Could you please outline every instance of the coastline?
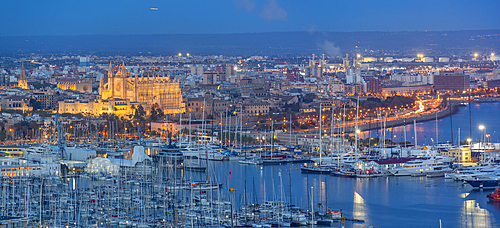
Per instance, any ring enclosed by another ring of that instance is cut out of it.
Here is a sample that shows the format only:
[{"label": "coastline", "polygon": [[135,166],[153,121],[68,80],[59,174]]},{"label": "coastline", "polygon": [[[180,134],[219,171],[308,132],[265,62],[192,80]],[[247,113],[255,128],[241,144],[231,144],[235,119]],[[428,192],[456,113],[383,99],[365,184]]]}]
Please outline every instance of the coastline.
[{"label": "coastline", "polygon": [[[390,128],[411,124],[413,124],[414,119],[418,123],[426,122],[436,120],[436,112],[422,116],[386,121],[386,128]],[[451,101],[449,106],[442,110],[437,113],[437,119],[441,119],[457,114],[459,111],[459,107],[468,106],[458,101]],[[371,122],[373,123],[360,125],[358,127],[361,132],[371,130],[380,129],[380,122]],[[500,98],[488,98],[490,99],[472,100],[471,101],[472,104],[477,103],[489,103],[500,102]],[[354,131],[354,126],[345,126],[344,132],[351,135]],[[312,134],[318,134],[317,130],[313,131],[310,131],[304,134],[311,135]],[[340,127],[334,128],[334,132],[338,132]],[[329,134],[330,132],[330,128],[324,130]],[[295,134],[303,134],[305,132],[299,132]]]},{"label": "coastline", "polygon": [[[436,113],[426,115],[417,117],[407,118],[395,120],[387,121],[386,124],[386,128],[390,128],[400,126],[407,124],[413,124],[414,120],[418,123],[436,120]],[[437,113],[437,119],[442,119],[454,115],[459,112],[459,107],[466,105],[458,104],[453,104],[438,112]],[[377,124],[369,124],[359,125],[358,128],[362,131],[367,131],[371,130],[380,129],[377,121]],[[350,127],[345,133],[353,133],[353,127]]]}]

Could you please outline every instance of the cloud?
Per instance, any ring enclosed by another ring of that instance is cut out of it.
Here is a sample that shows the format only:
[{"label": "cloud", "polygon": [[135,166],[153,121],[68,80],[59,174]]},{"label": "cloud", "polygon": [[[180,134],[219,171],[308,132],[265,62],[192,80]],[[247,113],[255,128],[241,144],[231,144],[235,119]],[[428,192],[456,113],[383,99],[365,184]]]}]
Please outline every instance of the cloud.
[{"label": "cloud", "polygon": [[341,56],[340,48],[339,47],[335,47],[333,42],[327,41],[323,42],[325,43],[319,44],[318,43],[319,48],[321,48],[328,56],[333,57]]},{"label": "cloud", "polygon": [[278,4],[277,0],[267,0],[264,4],[262,12],[260,14],[261,17],[267,20],[285,20],[287,17],[287,12]]},{"label": "cloud", "polygon": [[244,9],[248,12],[252,12],[255,7],[255,3],[254,0],[233,0],[233,1],[237,8]]}]

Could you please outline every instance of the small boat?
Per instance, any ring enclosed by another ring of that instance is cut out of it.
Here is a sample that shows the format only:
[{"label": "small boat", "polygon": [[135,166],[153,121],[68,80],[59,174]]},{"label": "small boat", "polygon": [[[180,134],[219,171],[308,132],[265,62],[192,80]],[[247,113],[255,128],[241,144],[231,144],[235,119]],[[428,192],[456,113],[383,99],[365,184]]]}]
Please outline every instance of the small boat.
[{"label": "small boat", "polygon": [[261,161],[263,165],[279,165],[288,163],[289,162],[285,159],[278,159],[272,158],[274,159],[262,159]]},{"label": "small boat", "polygon": [[259,160],[253,159],[249,160],[240,160],[239,163],[241,164],[256,165],[262,164],[263,163]]},{"label": "small boat", "polygon": [[201,172],[205,172],[206,168],[207,167],[199,166],[184,166],[184,169],[187,171]]},{"label": "small boat", "polygon": [[491,202],[500,202],[500,187],[497,187],[494,192],[488,194],[487,197]]},{"label": "small boat", "polygon": [[356,171],[355,171],[352,169],[340,169],[342,170],[332,171],[331,174],[335,176],[348,177],[356,177]]},{"label": "small boat", "polygon": [[329,173],[333,170],[332,169],[325,167],[321,167],[317,166],[309,167],[304,166],[302,167],[301,168],[301,173],[318,174]]}]

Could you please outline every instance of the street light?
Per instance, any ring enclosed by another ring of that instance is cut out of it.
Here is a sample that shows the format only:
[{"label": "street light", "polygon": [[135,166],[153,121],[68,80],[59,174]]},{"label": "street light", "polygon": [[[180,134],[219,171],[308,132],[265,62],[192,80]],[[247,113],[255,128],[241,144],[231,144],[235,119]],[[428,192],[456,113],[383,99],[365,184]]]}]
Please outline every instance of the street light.
[{"label": "street light", "polygon": [[[479,125],[479,128],[482,132],[483,130],[483,135],[481,137],[483,138],[480,140],[483,141],[483,146],[484,144],[485,138],[484,134],[485,136],[485,126],[483,125]],[[481,147],[481,142],[480,143],[480,149]]]}]

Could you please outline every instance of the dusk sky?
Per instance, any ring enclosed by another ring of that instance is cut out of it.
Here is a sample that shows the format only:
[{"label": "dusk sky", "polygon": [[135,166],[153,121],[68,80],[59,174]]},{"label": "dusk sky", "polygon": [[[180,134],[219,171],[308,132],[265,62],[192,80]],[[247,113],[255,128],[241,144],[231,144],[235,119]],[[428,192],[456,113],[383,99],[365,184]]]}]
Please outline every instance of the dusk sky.
[{"label": "dusk sky", "polygon": [[192,1],[152,0],[94,0],[76,1],[72,0],[60,1],[51,0],[39,1],[17,0],[13,1],[3,1],[0,11],[0,36],[39,35],[76,35],[99,34],[187,34],[234,33],[288,31],[415,31],[500,29],[499,13],[500,1],[496,0],[475,1],[403,0],[393,0],[377,1],[373,0],[315,1],[279,0],[202,0]]}]

